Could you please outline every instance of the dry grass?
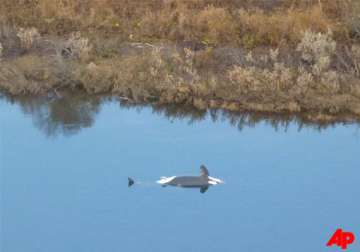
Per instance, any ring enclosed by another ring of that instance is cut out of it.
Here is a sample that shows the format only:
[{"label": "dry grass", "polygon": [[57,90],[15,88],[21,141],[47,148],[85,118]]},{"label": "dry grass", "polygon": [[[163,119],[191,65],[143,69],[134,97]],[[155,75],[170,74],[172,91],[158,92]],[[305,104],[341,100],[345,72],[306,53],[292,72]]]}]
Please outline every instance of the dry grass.
[{"label": "dry grass", "polygon": [[[294,49],[282,48],[257,51],[237,52],[240,59],[231,63],[218,57],[215,49],[196,52],[186,48],[182,49],[176,47],[136,44],[128,49],[126,54],[105,58],[90,54],[87,58],[65,56],[61,54],[55,54],[51,57],[37,56],[36,51],[11,59],[6,59],[0,62],[0,88],[12,94],[44,94],[59,89],[78,88],[90,94],[99,93],[111,93],[126,97],[135,102],[155,102],[161,104],[179,103],[192,105],[200,109],[213,108],[225,108],[232,111],[251,110],[266,112],[288,112],[313,111],[334,115],[341,113],[351,113],[360,116],[360,82],[359,75],[360,49],[355,46],[348,52],[348,69],[338,70],[336,64],[338,50],[331,33],[314,33],[307,30],[300,41]],[[204,68],[203,64],[211,57],[213,66]],[[77,38],[86,41],[82,36]]]},{"label": "dry grass", "polygon": [[299,10],[293,10],[291,9],[285,12],[281,11],[269,14],[261,10],[255,10],[254,12],[250,12],[243,10],[239,10],[239,17],[240,29],[244,35],[241,42],[247,47],[252,48],[259,45],[268,45],[277,46],[281,43],[296,43],[301,39],[303,31],[308,30],[319,32],[325,32],[329,29],[335,29],[334,25],[319,7],[315,5],[315,7],[303,11]]},{"label": "dry grass", "polygon": [[3,51],[3,47],[1,43],[0,44],[0,61],[2,56]]},{"label": "dry grass", "polygon": [[0,74],[0,81],[2,89],[8,90],[11,93],[16,94],[27,93],[30,91],[36,93],[38,93],[42,87],[39,84],[40,79],[47,79],[47,73],[48,65],[43,62],[39,57],[35,56],[25,56],[12,61],[11,62],[1,63]]},{"label": "dry grass", "polygon": [[85,1],[69,0],[54,1],[50,0],[31,1],[15,0],[2,0],[0,15],[4,21],[25,28],[34,27],[38,29],[41,34],[51,34],[62,35],[80,31],[88,37],[95,32],[107,36],[117,36],[125,40],[134,40],[148,42],[161,39],[176,41],[189,40],[212,44],[235,44],[253,47],[260,45],[278,45],[283,42],[297,43],[301,37],[303,31],[308,30],[325,32],[329,27],[334,31],[335,39],[359,39],[359,2],[355,0],[256,0],[239,1],[233,0],[222,1],[218,0],[148,0],[144,1],[134,0],[89,0]]},{"label": "dry grass", "polygon": [[44,94],[59,87],[65,88],[76,84],[74,77],[72,76],[74,67],[77,63],[73,62],[66,62],[58,58],[43,57],[35,54],[26,54],[26,55],[7,60],[0,61],[0,89],[15,95],[34,94]]}]

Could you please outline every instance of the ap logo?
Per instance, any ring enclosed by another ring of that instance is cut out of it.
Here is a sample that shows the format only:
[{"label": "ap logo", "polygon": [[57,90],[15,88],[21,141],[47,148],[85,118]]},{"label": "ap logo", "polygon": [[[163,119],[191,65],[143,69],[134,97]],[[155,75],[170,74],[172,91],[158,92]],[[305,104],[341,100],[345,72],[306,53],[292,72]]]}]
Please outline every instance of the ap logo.
[{"label": "ap logo", "polygon": [[354,234],[350,232],[343,232],[342,229],[337,229],[336,231],[327,243],[327,246],[331,246],[336,245],[340,247],[344,250],[346,249],[348,245],[354,242],[355,238]]}]

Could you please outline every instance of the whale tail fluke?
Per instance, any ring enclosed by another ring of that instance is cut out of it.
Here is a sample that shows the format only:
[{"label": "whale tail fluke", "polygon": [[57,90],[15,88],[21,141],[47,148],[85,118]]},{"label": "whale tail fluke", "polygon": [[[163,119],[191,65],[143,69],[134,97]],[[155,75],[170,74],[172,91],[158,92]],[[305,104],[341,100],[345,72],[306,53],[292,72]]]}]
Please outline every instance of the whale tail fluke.
[{"label": "whale tail fluke", "polygon": [[132,178],[128,177],[128,187],[131,187],[135,182]]},{"label": "whale tail fluke", "polygon": [[200,168],[200,176],[207,177],[209,176],[209,172],[207,168],[206,169],[205,165],[201,165]]}]

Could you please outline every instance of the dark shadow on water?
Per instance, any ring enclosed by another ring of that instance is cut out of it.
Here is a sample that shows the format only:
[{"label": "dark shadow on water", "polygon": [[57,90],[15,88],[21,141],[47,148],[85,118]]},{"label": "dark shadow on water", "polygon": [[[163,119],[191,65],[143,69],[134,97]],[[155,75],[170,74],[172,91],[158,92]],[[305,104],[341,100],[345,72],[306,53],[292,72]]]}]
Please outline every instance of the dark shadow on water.
[{"label": "dark shadow on water", "polygon": [[35,126],[48,137],[53,137],[59,135],[69,136],[77,133],[84,128],[90,128],[95,123],[96,117],[100,111],[102,105],[110,102],[119,104],[121,109],[134,109],[139,112],[146,108],[151,108],[153,113],[163,117],[172,122],[176,120],[185,120],[191,125],[209,118],[214,122],[227,122],[232,126],[240,131],[245,128],[252,128],[261,123],[270,125],[276,130],[282,130],[286,131],[290,125],[296,125],[299,131],[305,127],[309,127],[319,131],[338,125],[360,124],[357,122],[348,122],[344,121],[320,123],[314,123],[306,119],[306,117],[301,115],[258,113],[245,112],[237,113],[221,110],[200,110],[188,105],[171,105],[143,104],[135,103],[116,97],[90,95],[80,92],[73,94],[52,95],[47,97],[11,96],[0,93],[0,99],[4,100],[9,103],[19,105],[23,113],[32,117]]}]

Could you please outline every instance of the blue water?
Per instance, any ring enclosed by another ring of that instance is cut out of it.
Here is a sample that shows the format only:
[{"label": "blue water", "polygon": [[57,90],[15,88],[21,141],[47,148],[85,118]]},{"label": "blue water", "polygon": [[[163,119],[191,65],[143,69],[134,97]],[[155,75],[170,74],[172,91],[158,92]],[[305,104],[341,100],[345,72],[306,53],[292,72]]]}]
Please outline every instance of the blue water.
[{"label": "blue water", "polygon": [[[12,102],[3,98],[0,103],[1,140],[0,151],[1,197],[0,213],[1,217],[1,252],[62,252],[66,251],[87,252],[120,251],[270,251],[278,252],[299,251],[342,251],[336,247],[326,247],[326,243],[337,228],[353,232],[357,239],[346,251],[360,251],[360,130],[357,124],[338,124],[318,130],[316,125],[299,127],[298,123],[294,122],[276,127],[264,121],[245,124],[240,131],[225,118],[214,122],[209,115],[202,115],[202,120],[194,120],[186,116],[182,118],[165,116],[165,112],[154,113],[151,107],[137,108],[120,106],[116,101],[92,105],[89,100],[80,106],[66,103],[50,110],[48,104]],[[206,164],[212,176],[225,180],[225,184],[210,188],[202,195],[198,189],[163,188],[154,182],[160,177],[182,174],[198,175],[200,164]],[[137,183],[131,188],[127,187],[127,176],[133,177]]]}]

